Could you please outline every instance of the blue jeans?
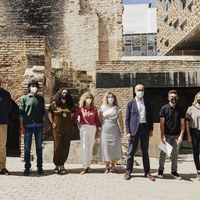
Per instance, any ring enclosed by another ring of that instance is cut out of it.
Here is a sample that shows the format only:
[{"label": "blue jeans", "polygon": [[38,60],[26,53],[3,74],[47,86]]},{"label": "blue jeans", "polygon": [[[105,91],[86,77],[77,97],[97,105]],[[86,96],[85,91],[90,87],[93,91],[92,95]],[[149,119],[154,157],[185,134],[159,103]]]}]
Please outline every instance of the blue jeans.
[{"label": "blue jeans", "polygon": [[37,167],[38,169],[42,168],[43,161],[42,158],[42,148],[43,134],[43,130],[42,126],[40,127],[25,127],[24,144],[25,145],[24,150],[25,169],[30,169],[31,167],[30,159],[30,155],[32,140],[32,136],[34,132],[34,134],[36,147],[37,163]]}]

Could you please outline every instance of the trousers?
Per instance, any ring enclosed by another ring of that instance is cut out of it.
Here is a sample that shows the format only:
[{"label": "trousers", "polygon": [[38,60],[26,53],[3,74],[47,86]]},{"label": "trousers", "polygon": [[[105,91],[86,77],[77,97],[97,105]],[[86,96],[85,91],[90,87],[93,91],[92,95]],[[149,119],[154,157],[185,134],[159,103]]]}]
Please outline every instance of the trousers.
[{"label": "trousers", "polygon": [[6,150],[7,134],[7,124],[0,124],[0,169],[2,169],[6,167]]},{"label": "trousers", "polygon": [[81,144],[82,156],[83,168],[85,168],[90,167],[91,163],[92,156],[94,143],[95,143],[95,140],[96,126],[92,125],[82,125],[80,129],[80,136]]}]

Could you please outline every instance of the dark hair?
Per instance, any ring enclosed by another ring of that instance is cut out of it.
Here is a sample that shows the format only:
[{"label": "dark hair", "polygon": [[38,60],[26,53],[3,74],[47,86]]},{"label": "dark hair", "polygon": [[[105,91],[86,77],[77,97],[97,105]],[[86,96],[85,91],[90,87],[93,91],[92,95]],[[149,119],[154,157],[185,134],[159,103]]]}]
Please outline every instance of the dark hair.
[{"label": "dark hair", "polygon": [[38,81],[34,80],[31,80],[28,84],[28,89],[32,84],[36,85],[37,88],[39,88],[39,84]]},{"label": "dark hair", "polygon": [[61,99],[62,91],[65,90],[67,91],[66,97],[65,100],[66,98],[66,103],[70,110],[73,111],[74,111],[75,107],[74,101],[68,89],[64,88],[60,88],[62,89],[59,89],[57,93],[52,97],[52,101],[55,101],[56,105],[59,106],[62,104]]},{"label": "dark hair", "polygon": [[177,90],[171,90],[168,92],[168,96],[171,94],[176,94],[178,97],[178,94]]}]

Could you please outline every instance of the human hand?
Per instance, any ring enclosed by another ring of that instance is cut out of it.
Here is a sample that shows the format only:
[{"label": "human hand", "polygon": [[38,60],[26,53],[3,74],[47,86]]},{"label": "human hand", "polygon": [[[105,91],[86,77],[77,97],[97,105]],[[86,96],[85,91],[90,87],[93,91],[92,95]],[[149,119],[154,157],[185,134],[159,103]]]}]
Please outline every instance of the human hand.
[{"label": "human hand", "polygon": [[192,138],[190,134],[187,134],[187,140],[190,142],[192,142]]},{"label": "human hand", "polygon": [[129,132],[127,135],[127,139],[130,140],[132,140],[132,136]]},{"label": "human hand", "polygon": [[161,139],[162,143],[165,144],[166,144],[166,139],[164,135]]},{"label": "human hand", "polygon": [[179,136],[177,142],[179,144],[181,144],[183,141],[183,137],[181,136]]},{"label": "human hand", "polygon": [[20,130],[19,131],[22,136],[25,132],[24,126],[20,127]]},{"label": "human hand", "polygon": [[152,137],[153,135],[153,131],[151,130],[149,134],[149,137]]},{"label": "human hand", "polygon": [[77,126],[80,131],[81,125],[80,123],[79,123],[77,123]]},{"label": "human hand", "polygon": [[46,134],[46,127],[43,127],[42,130],[43,134]]}]

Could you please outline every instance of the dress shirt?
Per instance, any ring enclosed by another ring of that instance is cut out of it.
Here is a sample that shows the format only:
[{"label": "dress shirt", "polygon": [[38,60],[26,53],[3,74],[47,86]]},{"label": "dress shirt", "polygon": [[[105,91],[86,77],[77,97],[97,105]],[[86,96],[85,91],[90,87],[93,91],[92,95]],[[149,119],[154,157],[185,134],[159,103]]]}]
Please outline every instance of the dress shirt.
[{"label": "dress shirt", "polygon": [[136,102],[139,113],[139,123],[146,123],[146,111],[143,98],[140,100],[136,98]]}]

